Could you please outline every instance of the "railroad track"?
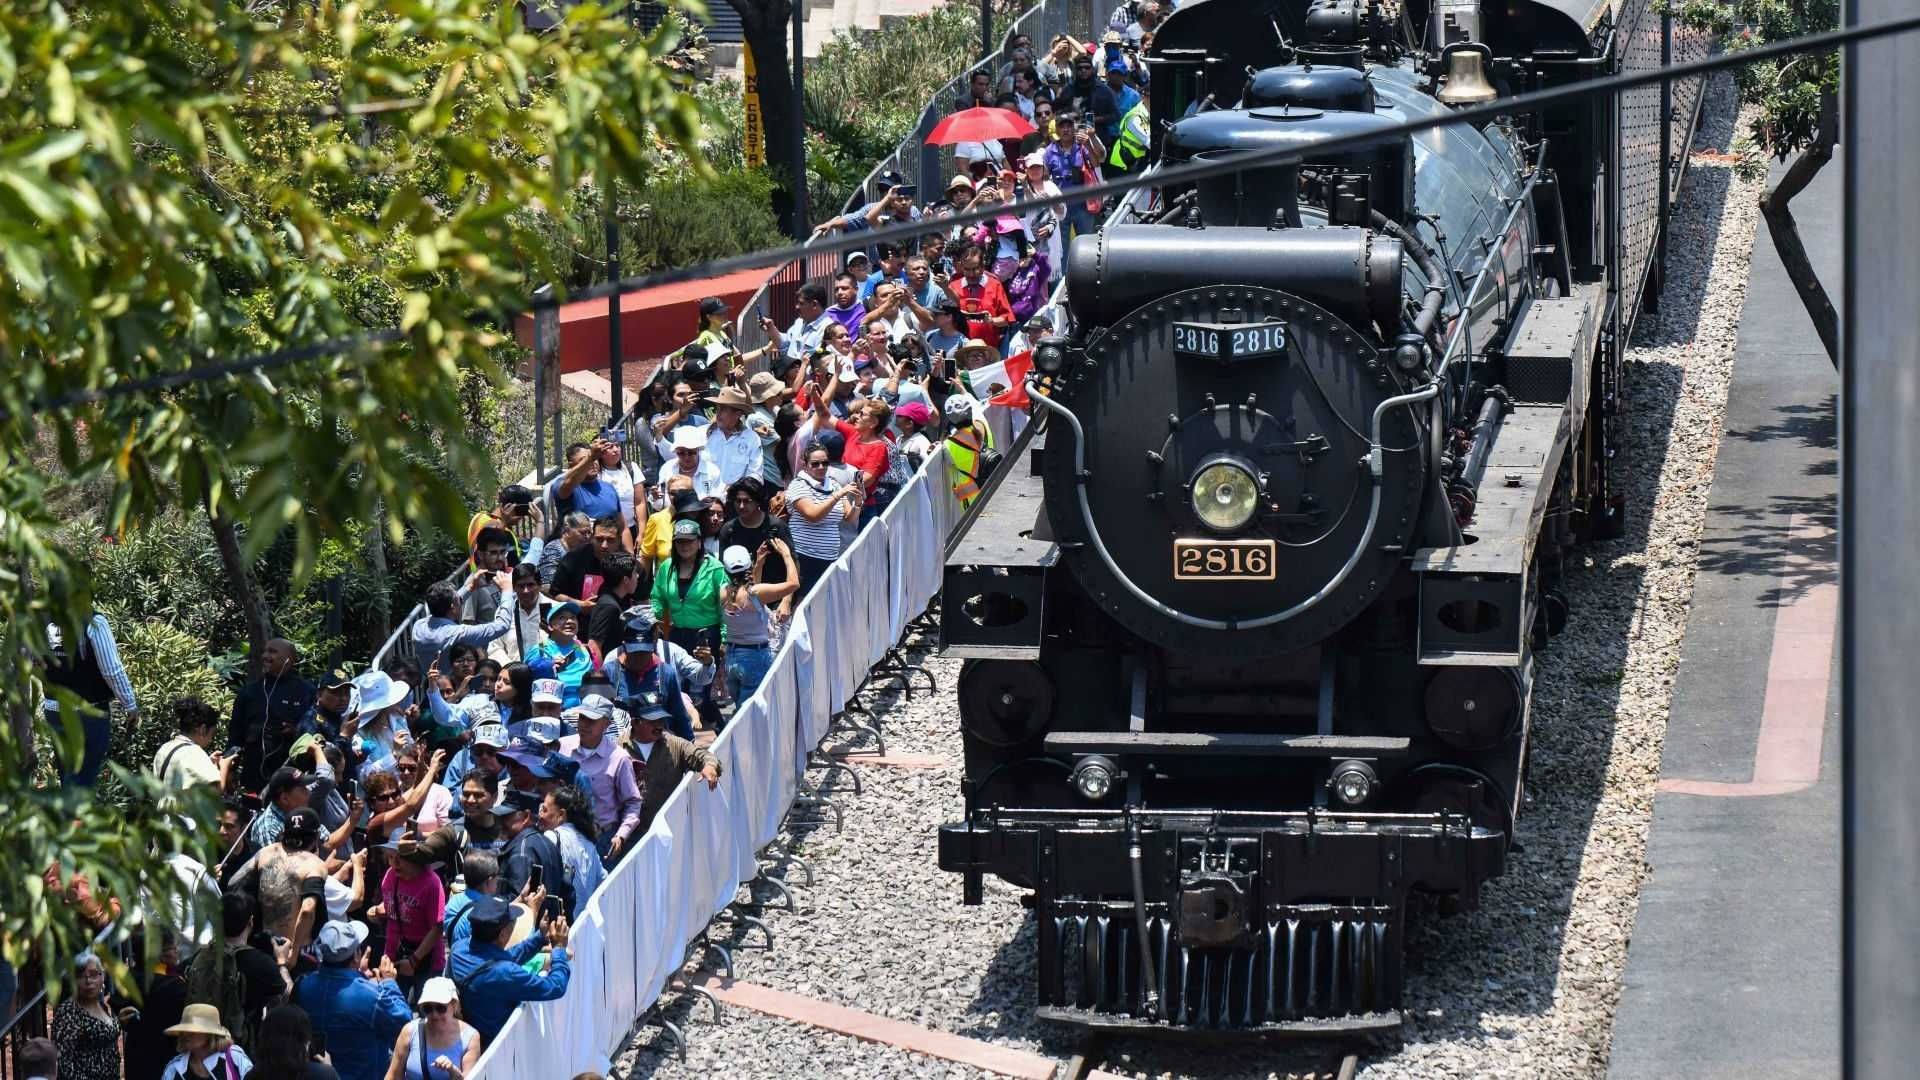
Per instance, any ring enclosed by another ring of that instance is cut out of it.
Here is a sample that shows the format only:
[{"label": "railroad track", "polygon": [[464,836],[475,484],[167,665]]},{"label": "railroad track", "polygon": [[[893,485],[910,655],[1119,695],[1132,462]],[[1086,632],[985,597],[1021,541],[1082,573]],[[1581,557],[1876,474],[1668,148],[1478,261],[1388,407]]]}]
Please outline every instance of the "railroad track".
[{"label": "railroad track", "polygon": [[[1323,1053],[1319,1064],[1305,1071],[1290,1070],[1284,1074],[1287,1080],[1355,1080],[1364,1048],[1349,1042],[1337,1042],[1329,1045]],[[1083,1040],[1080,1048],[1067,1061],[1060,1080],[1092,1080],[1095,1076],[1110,1075],[1101,1072],[1099,1066],[1108,1057],[1109,1039],[1092,1034]]]}]

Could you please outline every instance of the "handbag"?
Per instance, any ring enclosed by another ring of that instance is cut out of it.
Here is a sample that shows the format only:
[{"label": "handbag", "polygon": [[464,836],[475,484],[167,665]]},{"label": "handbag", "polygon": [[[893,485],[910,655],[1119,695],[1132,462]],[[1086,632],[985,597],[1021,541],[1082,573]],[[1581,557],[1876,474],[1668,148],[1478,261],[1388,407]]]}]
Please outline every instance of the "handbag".
[{"label": "handbag", "polygon": [[[1103,182],[1103,177],[1089,154],[1082,162],[1079,169],[1082,182],[1084,186],[1096,186]],[[1086,209],[1091,213],[1097,214],[1101,213],[1104,205],[1104,198],[1090,198],[1084,201]]]}]

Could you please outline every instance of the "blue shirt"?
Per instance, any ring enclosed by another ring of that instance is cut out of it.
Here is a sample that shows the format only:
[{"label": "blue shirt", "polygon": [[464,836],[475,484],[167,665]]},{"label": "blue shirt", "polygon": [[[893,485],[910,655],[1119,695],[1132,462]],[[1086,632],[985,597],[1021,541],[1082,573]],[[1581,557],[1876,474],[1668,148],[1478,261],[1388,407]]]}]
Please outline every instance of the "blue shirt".
[{"label": "blue shirt", "polygon": [[[522,966],[545,946],[543,936],[535,933],[511,949],[503,949],[494,943],[469,943],[450,952],[449,971],[460,991],[463,1018],[478,1030],[483,1040],[490,1043],[498,1034],[521,1002],[556,1000],[565,995],[571,974],[566,949],[554,949],[548,971],[541,976],[529,972]],[[389,1047],[398,1033],[386,1040]]]},{"label": "blue shirt", "polygon": [[549,493],[552,497],[557,510],[563,513],[571,510],[583,512],[591,519],[620,516],[622,512],[618,492],[612,484],[597,477],[576,484],[570,496],[564,499],[557,493],[562,479],[558,476],[549,485]]},{"label": "blue shirt", "polygon": [[308,1013],[314,1033],[325,1033],[334,1068],[342,1080],[384,1080],[398,1033],[413,1019],[404,994],[393,980],[369,980],[347,966],[325,966],[298,979],[292,1000]]},{"label": "blue shirt", "polygon": [[858,297],[859,302],[864,306],[871,298],[875,289],[880,285],[891,282],[905,286],[906,282],[904,271],[890,279],[883,270],[874,270],[860,286]]}]

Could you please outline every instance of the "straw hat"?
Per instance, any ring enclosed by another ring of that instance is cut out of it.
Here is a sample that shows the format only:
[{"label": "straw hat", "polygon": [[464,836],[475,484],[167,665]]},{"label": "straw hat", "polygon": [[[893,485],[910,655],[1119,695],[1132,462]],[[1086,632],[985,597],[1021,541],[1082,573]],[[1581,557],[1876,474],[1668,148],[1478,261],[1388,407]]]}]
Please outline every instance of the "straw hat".
[{"label": "straw hat", "polygon": [[990,363],[1000,358],[998,350],[978,338],[969,338],[956,350],[955,359],[964,364]]},{"label": "straw hat", "polygon": [[747,388],[748,395],[755,404],[762,404],[778,400],[786,391],[786,386],[774,375],[768,372],[755,373],[748,381]]},{"label": "straw hat", "polygon": [[729,407],[743,411],[750,411],[754,403],[745,392],[735,387],[729,386],[720,390],[708,399],[717,406]]},{"label": "straw hat", "polygon": [[169,1036],[196,1034],[208,1035],[222,1041],[231,1042],[231,1034],[221,1023],[218,1007],[210,1004],[188,1004],[183,1009],[181,1022],[166,1029],[164,1033]]}]

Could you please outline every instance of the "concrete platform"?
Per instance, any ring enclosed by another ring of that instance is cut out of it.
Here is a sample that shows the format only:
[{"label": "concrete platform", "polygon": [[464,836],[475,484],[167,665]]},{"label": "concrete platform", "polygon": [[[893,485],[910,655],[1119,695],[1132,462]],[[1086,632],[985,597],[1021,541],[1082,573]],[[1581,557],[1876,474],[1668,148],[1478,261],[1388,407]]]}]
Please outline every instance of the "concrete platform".
[{"label": "concrete platform", "polygon": [[[1837,520],[1836,377],[1762,223],[1758,233],[1725,423],[1663,758],[1647,854],[1652,873],[1641,894],[1612,1045],[1610,1075],[1621,1080],[1661,1077],[1830,1078],[1839,1070],[1839,817],[1837,675],[1833,654],[1837,595],[1833,535]],[[1830,294],[1839,297],[1841,165],[1836,159],[1793,204],[1804,240]]]}]

